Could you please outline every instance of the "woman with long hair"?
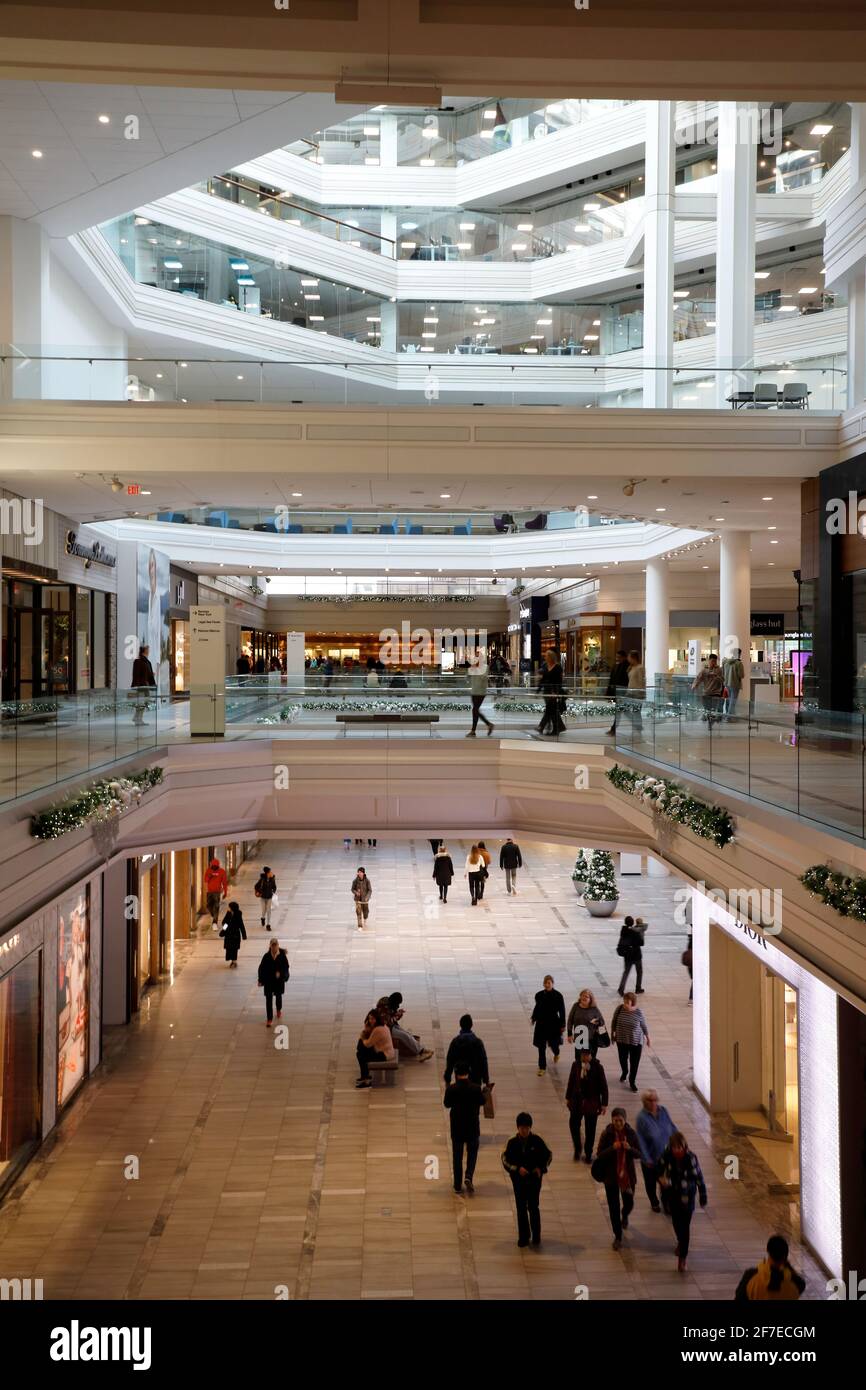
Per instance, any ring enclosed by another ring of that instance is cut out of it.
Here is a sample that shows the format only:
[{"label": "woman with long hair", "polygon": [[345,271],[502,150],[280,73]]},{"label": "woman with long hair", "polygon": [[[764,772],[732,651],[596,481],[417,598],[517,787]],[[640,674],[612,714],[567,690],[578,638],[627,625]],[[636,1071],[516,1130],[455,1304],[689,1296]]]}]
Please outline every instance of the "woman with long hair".
[{"label": "woman with long hair", "polygon": [[477,844],[473,844],[466,860],[465,873],[469,881],[471,900],[471,905],[476,906],[483,893],[482,880],[485,867],[484,859]]}]

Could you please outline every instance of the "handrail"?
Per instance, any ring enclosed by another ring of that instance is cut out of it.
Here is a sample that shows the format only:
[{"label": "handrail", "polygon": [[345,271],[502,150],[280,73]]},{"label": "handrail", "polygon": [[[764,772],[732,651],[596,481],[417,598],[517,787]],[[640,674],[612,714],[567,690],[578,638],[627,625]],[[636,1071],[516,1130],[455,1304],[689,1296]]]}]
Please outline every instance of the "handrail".
[{"label": "handrail", "polygon": [[354,232],[362,232],[363,234],[387,243],[396,248],[396,240],[362,227],[353,225],[319,211],[297,203],[280,193],[264,196],[255,186],[238,179],[224,175],[211,175],[209,181],[219,181],[255,194],[263,203],[272,202],[284,205],[330,222],[338,226],[347,228]]}]

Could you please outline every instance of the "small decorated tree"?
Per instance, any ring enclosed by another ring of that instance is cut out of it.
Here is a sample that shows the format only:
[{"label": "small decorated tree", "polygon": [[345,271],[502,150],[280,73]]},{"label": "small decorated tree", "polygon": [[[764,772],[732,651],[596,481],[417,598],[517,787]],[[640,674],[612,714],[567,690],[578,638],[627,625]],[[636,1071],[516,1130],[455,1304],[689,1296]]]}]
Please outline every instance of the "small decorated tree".
[{"label": "small decorated tree", "polygon": [[571,876],[574,881],[584,883],[587,881],[589,874],[589,860],[584,849],[580,848]]},{"label": "small decorated tree", "polygon": [[618,899],[618,895],[612,855],[609,851],[597,850],[593,855],[590,863],[584,898],[588,902],[610,902],[615,903]]}]

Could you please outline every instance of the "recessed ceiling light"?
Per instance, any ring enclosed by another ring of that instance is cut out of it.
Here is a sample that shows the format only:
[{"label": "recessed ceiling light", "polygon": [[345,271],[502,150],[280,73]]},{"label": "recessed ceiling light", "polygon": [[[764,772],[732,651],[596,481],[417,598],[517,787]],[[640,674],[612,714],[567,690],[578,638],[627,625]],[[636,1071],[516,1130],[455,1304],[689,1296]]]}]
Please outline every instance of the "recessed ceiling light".
[{"label": "recessed ceiling light", "polygon": [[303,494],[300,492],[292,492],[292,496],[296,498],[300,498]]},{"label": "recessed ceiling light", "polygon": [[459,225],[459,231],[472,231],[476,229],[476,224],[473,222],[461,222]]},{"label": "recessed ceiling light", "polygon": [[33,149],[31,152],[32,157],[36,159],[40,159],[44,156],[42,150],[38,149]]},{"label": "recessed ceiling light", "polygon": [[810,129],[810,134],[817,136],[823,136],[829,133],[834,129],[833,124],[825,123],[817,123]]},{"label": "recessed ceiling light", "polygon": [[717,522],[723,522],[725,519],[725,517],[719,516],[712,518]]},{"label": "recessed ceiling light", "polygon": [[598,500],[598,495],[593,494],[589,494],[588,496],[587,494],[587,500]]},{"label": "recessed ceiling light", "polygon": [[148,496],[152,495],[150,490],[142,490],[141,496]]},{"label": "recessed ceiling light", "polygon": [[678,299],[688,298],[690,291],[686,290],[673,290],[673,298]]},{"label": "recessed ceiling light", "polygon": [[100,114],[98,117],[98,122],[101,124],[106,125],[110,123],[110,116],[107,114]]},{"label": "recessed ceiling light", "polygon": [[768,531],[773,531],[777,529],[776,525],[767,527]]},{"label": "recessed ceiling light", "polygon": [[181,368],[186,368],[189,364],[185,361],[181,361],[179,365],[180,365]]},{"label": "recessed ceiling light", "polygon": [[656,512],[662,513],[666,511],[666,508],[662,507],[656,507]]},{"label": "recessed ceiling light", "polygon": [[775,499],[771,496],[764,496],[761,500],[766,502],[774,500]]},{"label": "recessed ceiling light", "polygon": [[769,278],[770,271],[757,271],[753,273],[755,279],[764,279]]},{"label": "recessed ceiling light", "polygon": [[601,210],[602,205],[596,202],[587,202],[583,204],[584,208],[584,211],[597,211]]},{"label": "recessed ceiling light", "polygon": [[799,294],[812,294],[817,292],[818,287],[810,286],[804,286],[806,287],[801,287],[798,291]]},{"label": "recessed ceiling light", "polygon": [[517,230],[522,232],[525,231],[533,231],[534,223],[518,223],[517,226]]},{"label": "recessed ceiling light", "polygon": [[244,376],[242,374],[238,374],[236,379],[239,381],[243,381],[244,380]]},{"label": "recessed ceiling light", "polygon": [[163,377],[163,373],[157,371],[156,375],[156,379],[162,379]]},{"label": "recessed ceiling light", "polygon": [[777,545],[779,542],[776,540],[771,540],[770,543],[772,545]]},{"label": "recessed ceiling light", "polygon": [[485,109],[483,115],[483,119],[488,120],[496,120],[496,109]]}]

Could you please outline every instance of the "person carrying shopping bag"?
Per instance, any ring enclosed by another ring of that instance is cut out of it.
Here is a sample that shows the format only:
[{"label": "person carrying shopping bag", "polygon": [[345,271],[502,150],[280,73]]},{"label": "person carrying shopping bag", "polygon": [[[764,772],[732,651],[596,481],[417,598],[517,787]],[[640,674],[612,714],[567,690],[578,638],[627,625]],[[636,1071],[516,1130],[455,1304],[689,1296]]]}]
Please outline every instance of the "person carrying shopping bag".
[{"label": "person carrying shopping bag", "polygon": [[277,902],[277,884],[273,871],[266,865],[254,887],[255,896],[260,900],[261,924],[263,928],[269,928],[271,919],[271,909],[273,904]]},{"label": "person carrying shopping bag", "polygon": [[241,910],[237,902],[230,902],[219,935],[223,939],[226,960],[230,968],[237,968],[237,959],[242,939],[246,940],[247,936]]}]

